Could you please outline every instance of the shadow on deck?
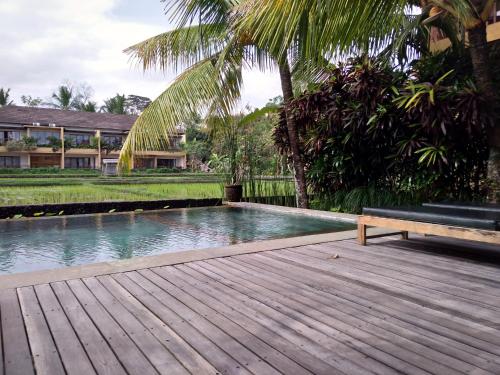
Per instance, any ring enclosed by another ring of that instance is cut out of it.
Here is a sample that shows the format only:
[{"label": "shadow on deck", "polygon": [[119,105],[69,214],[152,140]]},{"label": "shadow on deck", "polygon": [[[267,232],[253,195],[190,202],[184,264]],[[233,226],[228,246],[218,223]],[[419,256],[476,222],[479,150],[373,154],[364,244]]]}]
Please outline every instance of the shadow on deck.
[{"label": "shadow on deck", "polygon": [[207,260],[0,291],[1,346],[0,355],[0,374],[63,374],[267,374],[463,374],[500,374],[500,250],[493,247],[433,238],[414,237],[408,241],[385,238],[371,241],[367,247],[361,247],[353,239]]}]

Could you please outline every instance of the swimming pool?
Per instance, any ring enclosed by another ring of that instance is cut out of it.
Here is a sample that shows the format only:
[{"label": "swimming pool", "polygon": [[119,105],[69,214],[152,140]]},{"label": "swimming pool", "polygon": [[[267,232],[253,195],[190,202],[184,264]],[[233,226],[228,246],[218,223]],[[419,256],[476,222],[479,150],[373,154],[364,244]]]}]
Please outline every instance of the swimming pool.
[{"label": "swimming pool", "polygon": [[182,209],[137,213],[102,214],[19,220],[0,220],[0,274],[4,274],[56,268],[129,258],[192,249],[215,247],[245,242],[355,229],[353,224],[333,220],[272,212],[261,210],[230,207],[209,207],[211,208]]}]

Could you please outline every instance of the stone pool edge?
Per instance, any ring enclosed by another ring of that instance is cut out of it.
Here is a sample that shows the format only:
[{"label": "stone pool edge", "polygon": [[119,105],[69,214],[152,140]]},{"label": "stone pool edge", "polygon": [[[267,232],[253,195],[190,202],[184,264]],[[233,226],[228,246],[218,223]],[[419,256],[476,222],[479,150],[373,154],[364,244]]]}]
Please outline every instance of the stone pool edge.
[{"label": "stone pool edge", "polygon": [[[221,247],[182,251],[157,255],[147,256],[109,262],[104,262],[78,266],[74,266],[58,269],[28,272],[0,276],[0,290],[48,283],[130,271],[148,268],[173,265],[216,258],[247,254],[315,244],[357,238],[357,230],[346,231],[305,236],[250,242]],[[388,232],[379,228],[369,228],[369,235],[375,235]]]},{"label": "stone pool edge", "polygon": [[228,202],[224,201],[223,204],[232,207],[263,210],[273,212],[289,214],[293,214],[324,219],[340,221],[353,224],[357,224],[358,215],[317,210],[272,205],[256,203],[242,202]]}]

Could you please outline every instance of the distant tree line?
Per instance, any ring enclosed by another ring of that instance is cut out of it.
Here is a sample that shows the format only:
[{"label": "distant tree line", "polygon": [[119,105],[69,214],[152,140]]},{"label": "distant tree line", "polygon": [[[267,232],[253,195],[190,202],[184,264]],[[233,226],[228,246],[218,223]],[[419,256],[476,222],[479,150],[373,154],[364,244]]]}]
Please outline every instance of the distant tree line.
[{"label": "distant tree line", "polygon": [[[78,85],[67,82],[62,84],[53,92],[48,100],[44,100],[39,97],[34,97],[30,95],[21,95],[21,101],[23,106],[32,107],[57,108],[63,110],[83,111],[88,112],[101,112],[119,114],[130,114],[139,115],[152,102],[149,98],[137,95],[116,94],[115,96],[105,99],[103,105],[99,106],[97,102],[92,100],[94,90],[88,84],[80,84]],[[0,88],[0,107],[15,104],[11,97],[11,89]]]}]

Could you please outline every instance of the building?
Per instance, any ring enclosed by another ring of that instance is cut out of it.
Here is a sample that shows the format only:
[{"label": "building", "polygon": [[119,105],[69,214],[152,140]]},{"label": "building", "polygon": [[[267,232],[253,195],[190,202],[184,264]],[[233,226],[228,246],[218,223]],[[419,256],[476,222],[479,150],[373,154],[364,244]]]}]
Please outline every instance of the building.
[{"label": "building", "polygon": [[[487,29],[487,38],[488,42],[493,42],[500,43],[500,23],[500,0],[497,0],[494,5],[492,11],[488,20]],[[441,30],[435,27],[431,27],[430,44],[430,48],[432,52],[446,50],[451,44],[450,40],[441,32]]]},{"label": "building", "polygon": [[[72,111],[66,110],[12,106],[5,106],[0,108],[0,168],[27,168],[48,167],[101,169],[105,163],[116,164],[122,144],[135,121],[137,116]],[[186,168],[186,155],[180,145],[186,140],[183,131],[179,130],[178,134],[171,138],[169,145],[163,150],[142,152],[134,158],[134,168]]]}]

